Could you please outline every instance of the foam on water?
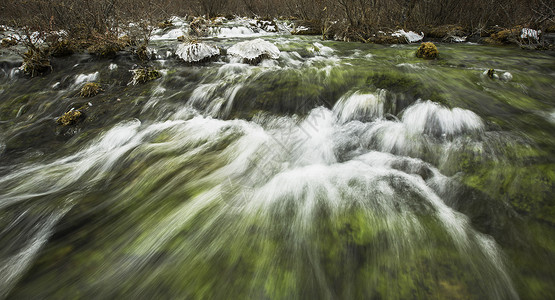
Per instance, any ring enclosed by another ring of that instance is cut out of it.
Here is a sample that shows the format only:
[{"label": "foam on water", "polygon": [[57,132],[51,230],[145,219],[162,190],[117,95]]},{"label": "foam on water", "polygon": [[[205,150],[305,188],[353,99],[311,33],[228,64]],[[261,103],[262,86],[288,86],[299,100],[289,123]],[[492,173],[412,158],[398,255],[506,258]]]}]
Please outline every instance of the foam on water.
[{"label": "foam on water", "polygon": [[184,35],[188,33],[187,27],[183,27],[179,28],[175,28],[170,30],[166,32],[160,32],[157,34],[153,34],[150,39],[150,40],[154,41],[163,40],[177,40],[177,38]]},{"label": "foam on water", "polygon": [[98,78],[99,74],[99,72],[94,72],[96,73],[85,74],[81,74],[77,75],[75,80],[74,85],[78,85],[85,82],[90,82],[94,81]]}]

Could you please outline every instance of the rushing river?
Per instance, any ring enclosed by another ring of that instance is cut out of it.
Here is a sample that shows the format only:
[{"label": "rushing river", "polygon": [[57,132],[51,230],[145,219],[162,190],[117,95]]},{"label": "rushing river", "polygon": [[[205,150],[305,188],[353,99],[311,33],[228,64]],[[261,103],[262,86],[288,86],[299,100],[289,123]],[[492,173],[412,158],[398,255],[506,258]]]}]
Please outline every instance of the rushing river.
[{"label": "rushing river", "polygon": [[[318,38],[274,34],[261,37],[280,48],[280,59],[267,59],[254,67],[226,57],[193,67],[172,55],[179,42],[160,36],[150,44],[159,57],[149,63],[162,71],[162,78],[140,85],[129,85],[136,60],[124,54],[112,59],[97,59],[83,53],[53,60],[53,73],[31,79],[20,75],[18,58],[4,52],[0,64],[0,298],[23,299],[56,298],[237,299],[547,299],[555,296],[555,190],[555,57],[550,53],[467,44],[438,44],[442,59],[427,61],[414,57],[417,44],[388,46],[322,41]],[[76,126],[62,127],[55,120],[70,108],[81,108],[88,118]],[[205,41],[224,49],[254,36],[209,37]],[[88,81],[100,82],[105,92],[91,98],[79,98],[79,89]],[[496,79],[483,74],[490,68],[496,69]]]}]

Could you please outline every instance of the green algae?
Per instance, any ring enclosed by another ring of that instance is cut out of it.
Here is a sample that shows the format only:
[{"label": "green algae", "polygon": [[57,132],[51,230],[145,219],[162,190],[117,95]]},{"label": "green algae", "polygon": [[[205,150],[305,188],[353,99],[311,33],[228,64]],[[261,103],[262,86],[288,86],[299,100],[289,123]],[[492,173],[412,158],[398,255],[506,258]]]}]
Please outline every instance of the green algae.
[{"label": "green algae", "polygon": [[[207,140],[171,145],[193,133],[166,130],[149,137],[146,144],[132,150],[109,172],[101,173],[101,180],[81,183],[44,200],[56,201],[72,194],[76,202],[36,262],[9,296],[15,298],[159,297],[170,298],[177,294],[190,299],[223,298],[247,298],[292,299],[296,298],[481,299],[491,296],[477,274],[476,266],[457,249],[437,219],[427,215],[427,209],[415,205],[419,221],[426,230],[426,236],[410,250],[398,251],[390,234],[403,231],[382,219],[371,219],[360,206],[334,216],[326,206],[319,209],[309,238],[299,241],[291,230],[283,230],[284,224],[291,224],[297,213],[293,206],[269,221],[261,215],[241,214],[222,200],[211,203],[184,224],[178,222],[193,209],[187,205],[213,192],[219,182],[204,180],[224,165],[226,158],[219,155],[235,140],[234,135],[213,143]],[[239,91],[233,109],[237,117],[265,111],[281,114],[305,113],[321,103],[330,108],[346,91],[384,89],[404,96],[405,105],[399,105],[398,112],[418,98],[445,101],[451,105],[469,108],[497,125],[490,128],[532,134],[531,139],[545,143],[531,146],[501,145],[508,153],[499,153],[506,161],[498,162],[479,148],[466,147],[442,172],[450,176],[462,171],[462,182],[480,192],[474,201],[481,205],[472,221],[479,230],[495,237],[514,265],[515,281],[521,298],[549,298],[553,291],[551,284],[553,253],[553,193],[554,169],[549,157],[551,147],[548,121],[541,121],[534,111],[550,109],[549,89],[550,79],[542,68],[527,75],[525,67],[510,65],[516,61],[507,49],[500,49],[503,60],[494,55],[496,49],[460,45],[442,51],[442,61],[423,61],[423,69],[412,71],[395,65],[403,61],[414,63],[414,45],[392,48],[330,42],[340,55],[349,54],[358,47],[374,55],[375,63],[366,59],[341,57],[354,64],[334,66],[328,76],[320,70],[306,69],[266,74],[256,73],[254,77],[236,79],[231,84],[244,83],[245,87]],[[218,78],[217,71],[204,68],[178,68],[160,81],[169,91],[154,109],[145,107],[154,92],[151,86],[128,87],[124,76],[95,98],[83,124],[90,126],[59,146],[58,153],[72,153],[85,146],[117,122],[137,118],[146,124],[174,112],[186,104],[192,92],[186,91],[203,80],[210,82]],[[58,116],[65,111],[74,91],[67,91],[61,96],[43,95],[2,98],[3,120],[16,118],[21,107],[37,99],[46,103],[40,116]],[[494,219],[503,209],[489,203],[506,203],[519,214],[499,217],[501,223],[517,223],[514,219],[531,218],[529,230],[515,233],[509,229],[496,234],[495,228],[480,224],[479,213],[491,208],[484,218]],[[490,62],[497,69],[514,68],[514,82],[482,81],[480,75]],[[155,243],[160,223],[174,219],[180,227],[157,248],[143,247]],[[502,235],[531,236],[528,248],[522,249],[505,240]],[[30,89],[47,89],[55,82],[32,80]],[[184,152],[205,144],[206,148],[193,158]],[[533,66],[546,57],[529,54],[537,62],[526,62]],[[23,112],[20,116],[39,111],[33,108]],[[140,269],[124,268],[139,262]],[[303,45],[314,40],[308,38],[297,43]],[[52,136],[44,141],[53,145]],[[422,201],[413,194],[414,203]]]}]

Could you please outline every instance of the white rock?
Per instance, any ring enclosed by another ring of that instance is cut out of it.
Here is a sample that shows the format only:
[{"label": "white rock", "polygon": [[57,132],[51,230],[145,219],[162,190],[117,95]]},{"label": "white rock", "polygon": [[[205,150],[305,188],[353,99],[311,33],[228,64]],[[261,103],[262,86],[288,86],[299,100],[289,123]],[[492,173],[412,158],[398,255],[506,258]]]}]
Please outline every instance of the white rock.
[{"label": "white rock", "polygon": [[245,59],[245,60],[252,61],[257,60],[263,57],[267,57],[272,59],[276,59],[280,57],[280,52],[278,48],[273,44],[269,42],[262,39],[256,39],[254,40],[240,42],[234,45],[227,50],[228,54]]},{"label": "white rock", "polygon": [[84,82],[90,82],[96,80],[98,77],[99,73],[97,70],[97,72],[89,74],[79,74],[77,77],[76,75],[75,83],[73,84],[78,85]]},{"label": "white rock", "polygon": [[176,51],[176,55],[185,61],[191,63],[200,62],[214,57],[220,55],[220,49],[216,47],[202,43],[184,43],[179,45]]}]

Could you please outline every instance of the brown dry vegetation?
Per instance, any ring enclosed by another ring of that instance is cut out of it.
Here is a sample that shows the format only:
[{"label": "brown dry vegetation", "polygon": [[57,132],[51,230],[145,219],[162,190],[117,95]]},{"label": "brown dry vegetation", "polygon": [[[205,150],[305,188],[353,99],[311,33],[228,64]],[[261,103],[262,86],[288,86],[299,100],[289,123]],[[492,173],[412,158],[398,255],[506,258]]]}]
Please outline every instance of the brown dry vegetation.
[{"label": "brown dry vegetation", "polygon": [[553,26],[555,9],[552,1],[544,0],[470,0],[466,1],[452,0],[195,0],[191,1],[173,0],[24,0],[18,1],[0,0],[0,21],[5,24],[15,20],[19,23],[37,25],[51,29],[72,29],[71,34],[87,35],[93,32],[103,32],[119,28],[127,21],[152,20],[157,24],[172,15],[205,15],[209,18],[220,15],[241,15],[265,17],[291,17],[307,20],[325,20],[326,18],[343,21],[354,27],[365,25],[377,27],[408,27],[413,28],[451,24],[455,24],[476,30],[482,30],[488,26],[495,25],[509,28],[518,25],[526,25],[532,27]]},{"label": "brown dry vegetation", "polygon": [[[203,15],[209,18],[220,15],[230,17],[234,15],[251,16],[262,18],[288,18],[311,24],[312,34],[320,34],[325,38],[339,37],[345,41],[380,42],[379,30],[392,30],[400,28],[422,31],[429,37],[445,38],[451,34],[463,34],[489,38],[494,43],[518,42],[518,30],[513,30],[518,25],[548,32],[555,28],[555,3],[548,0],[371,0],[194,0],[190,1],[170,0],[0,0],[0,23],[25,29],[29,32],[37,31],[41,34],[32,38],[24,35],[17,42],[24,44],[35,61],[42,61],[48,52],[36,46],[36,39],[46,39],[52,54],[61,55],[69,54],[76,49],[87,49],[92,53],[102,56],[110,56],[127,47],[143,61],[148,57],[143,53],[153,29],[160,25],[171,26],[166,20],[173,15]],[[65,35],[55,35],[51,32],[65,30]],[[123,32],[126,36],[126,40],[117,39]],[[127,25],[134,21],[134,26]],[[396,42],[387,40],[382,42]]]}]

